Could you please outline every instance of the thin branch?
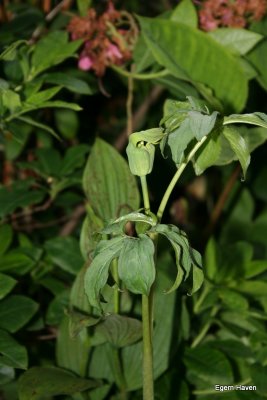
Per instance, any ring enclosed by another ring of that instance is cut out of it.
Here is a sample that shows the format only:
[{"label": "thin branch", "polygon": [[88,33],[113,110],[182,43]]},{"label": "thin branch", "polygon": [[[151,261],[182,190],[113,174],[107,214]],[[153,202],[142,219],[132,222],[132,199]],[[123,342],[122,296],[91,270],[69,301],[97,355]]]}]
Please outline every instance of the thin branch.
[{"label": "thin branch", "polygon": [[219,197],[210,217],[210,221],[205,231],[205,238],[208,239],[213,232],[218,221],[223,211],[226,202],[236,182],[236,181],[240,175],[241,168],[239,164],[238,164],[233,171],[228,180]]},{"label": "thin branch", "polygon": [[[139,129],[139,128],[142,124],[149,110],[158,100],[164,91],[165,90],[163,87],[159,86],[155,86],[151,91],[149,95],[146,97],[144,101],[134,113],[132,119],[132,131],[135,131]],[[124,148],[128,140],[127,129],[124,129],[119,136],[114,144],[117,149],[117,150],[122,151]]]},{"label": "thin branch", "polygon": [[133,131],[133,116],[132,114],[133,98],[134,81],[133,77],[128,77],[128,92],[126,105],[127,119],[127,136],[129,136]]},{"label": "thin branch", "polygon": [[83,214],[85,213],[86,209],[84,204],[81,204],[77,206],[73,212],[69,220],[61,229],[59,233],[59,236],[67,236],[71,234],[74,230],[79,222],[80,219]]}]

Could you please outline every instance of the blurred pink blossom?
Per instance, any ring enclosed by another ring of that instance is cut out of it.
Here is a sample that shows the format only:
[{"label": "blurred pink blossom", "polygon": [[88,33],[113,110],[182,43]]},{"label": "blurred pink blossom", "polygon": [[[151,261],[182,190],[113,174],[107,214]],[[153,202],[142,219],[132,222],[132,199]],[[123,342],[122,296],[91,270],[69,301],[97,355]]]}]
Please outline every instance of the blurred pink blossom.
[{"label": "blurred pink blossom", "polygon": [[108,48],[106,52],[106,55],[109,59],[113,60],[120,59],[123,57],[122,54],[117,46],[111,43],[110,43]]},{"label": "blurred pink blossom", "polygon": [[79,69],[86,71],[90,70],[93,64],[93,62],[91,58],[87,56],[81,56],[81,58],[79,60],[78,65]]}]

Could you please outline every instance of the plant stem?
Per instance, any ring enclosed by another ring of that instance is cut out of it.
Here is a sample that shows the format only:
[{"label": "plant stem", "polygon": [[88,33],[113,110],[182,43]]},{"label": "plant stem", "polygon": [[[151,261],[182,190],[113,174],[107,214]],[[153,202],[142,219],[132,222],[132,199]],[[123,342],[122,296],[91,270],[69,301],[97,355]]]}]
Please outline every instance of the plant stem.
[{"label": "plant stem", "polygon": [[147,214],[150,210],[150,204],[148,190],[146,176],[141,176],[140,178],[142,190],[143,199],[145,211]]},{"label": "plant stem", "polygon": [[153,352],[151,332],[150,309],[150,301],[148,296],[142,294],[142,313],[143,335],[143,400],[154,400],[154,390],[153,369]]},{"label": "plant stem", "polygon": [[114,288],[114,297],[113,295],[114,303],[114,312],[115,314],[119,314],[120,310],[120,302],[119,283],[118,266],[118,262],[115,258],[112,262],[112,272],[113,278],[115,282],[115,286],[116,285],[118,286]]},{"label": "plant stem", "polygon": [[204,136],[193,148],[184,162],[180,165],[172,179],[163,197],[158,210],[157,215],[159,222],[161,219],[163,214],[170,196],[176,184],[187,165],[191,160],[194,156],[198,150],[200,148],[207,138],[207,136]]},{"label": "plant stem", "polygon": [[138,73],[133,73],[126,70],[117,66],[113,65],[110,67],[116,72],[128,78],[132,77],[130,78],[141,80],[147,80],[154,79],[165,76],[170,74],[168,70],[166,69],[164,69],[160,71],[152,73],[146,73],[142,74]]},{"label": "plant stem", "polygon": [[216,314],[219,308],[218,306],[214,306],[211,311],[210,317],[206,324],[205,324],[200,332],[196,337],[192,344],[191,343],[191,348],[195,348],[202,340],[205,336],[207,332],[212,324],[212,319]]}]

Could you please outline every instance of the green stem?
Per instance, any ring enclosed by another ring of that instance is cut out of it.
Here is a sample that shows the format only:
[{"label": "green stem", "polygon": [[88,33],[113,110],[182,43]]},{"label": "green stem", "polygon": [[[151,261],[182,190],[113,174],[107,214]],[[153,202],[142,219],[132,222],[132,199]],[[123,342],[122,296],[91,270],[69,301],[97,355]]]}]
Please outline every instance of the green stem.
[{"label": "green stem", "polygon": [[205,336],[209,329],[212,324],[213,320],[212,319],[216,314],[219,308],[218,306],[214,306],[211,311],[210,317],[208,322],[205,324],[200,332],[196,337],[192,344],[191,343],[191,348],[195,348],[202,340]]},{"label": "green stem", "polygon": [[200,148],[207,138],[207,136],[204,136],[193,148],[184,162],[180,165],[172,179],[163,197],[158,210],[157,215],[159,222],[161,219],[163,214],[170,196],[176,184],[187,165],[191,160],[194,156],[198,150]]},{"label": "green stem", "polygon": [[120,302],[119,283],[118,266],[118,262],[115,258],[112,262],[112,275],[115,282],[115,285],[118,286],[114,288],[114,297],[113,295],[114,303],[114,312],[115,314],[119,314],[120,310]]},{"label": "green stem", "polygon": [[150,204],[148,190],[146,176],[141,176],[140,178],[142,190],[143,199],[144,203],[145,212],[148,213],[150,210]]},{"label": "green stem", "polygon": [[154,390],[153,369],[153,353],[151,329],[150,312],[150,301],[148,296],[142,294],[142,314],[143,336],[143,400],[154,400]]},{"label": "green stem", "polygon": [[166,69],[164,69],[160,71],[152,73],[143,73],[145,74],[139,73],[133,73],[126,70],[117,66],[113,65],[110,67],[116,72],[123,76],[128,77],[126,78],[131,78],[139,80],[145,80],[156,79],[170,74],[168,70]]}]

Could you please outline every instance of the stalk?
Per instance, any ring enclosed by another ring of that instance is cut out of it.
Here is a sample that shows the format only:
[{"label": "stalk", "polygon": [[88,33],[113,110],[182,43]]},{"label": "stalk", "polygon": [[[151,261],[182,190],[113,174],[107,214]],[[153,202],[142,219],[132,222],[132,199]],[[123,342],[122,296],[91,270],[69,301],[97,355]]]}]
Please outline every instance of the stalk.
[{"label": "stalk", "polygon": [[165,210],[167,203],[172,192],[176,184],[187,165],[191,160],[194,156],[198,150],[200,148],[207,138],[207,136],[204,136],[193,148],[184,162],[180,165],[172,179],[163,197],[158,210],[157,215],[159,221],[160,221]]},{"label": "stalk", "polygon": [[[149,296],[142,295],[142,317],[143,339],[143,400],[154,400],[154,389],[153,366],[153,352],[152,335],[153,313],[153,288],[152,286]],[[141,176],[140,178],[141,182],[143,199],[145,211],[147,214],[150,210],[150,204],[146,176]]]},{"label": "stalk", "polygon": [[111,68],[116,72],[123,76],[128,77],[126,78],[131,78],[139,80],[147,80],[160,78],[170,74],[168,70],[166,69],[160,70],[162,71],[147,73],[138,73],[130,72],[124,69],[114,65],[112,65]]}]

